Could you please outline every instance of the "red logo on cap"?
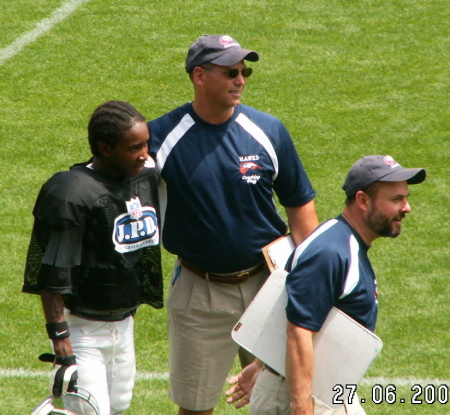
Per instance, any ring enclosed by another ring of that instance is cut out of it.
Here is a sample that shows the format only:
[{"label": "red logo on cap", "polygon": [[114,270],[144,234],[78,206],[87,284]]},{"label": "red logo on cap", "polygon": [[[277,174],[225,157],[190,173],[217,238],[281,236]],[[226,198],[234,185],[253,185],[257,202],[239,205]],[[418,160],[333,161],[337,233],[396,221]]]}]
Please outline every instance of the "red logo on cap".
[{"label": "red logo on cap", "polygon": [[393,169],[399,167],[401,167],[399,163],[398,163],[390,156],[385,156],[383,160],[386,164],[390,166],[392,170]]},{"label": "red logo on cap", "polygon": [[384,158],[384,162],[389,165],[391,166],[396,163],[394,159],[390,156],[385,156]]},{"label": "red logo on cap", "polygon": [[219,40],[222,45],[226,48],[228,48],[234,46],[240,47],[239,43],[229,36],[227,35],[223,36],[219,39]]}]

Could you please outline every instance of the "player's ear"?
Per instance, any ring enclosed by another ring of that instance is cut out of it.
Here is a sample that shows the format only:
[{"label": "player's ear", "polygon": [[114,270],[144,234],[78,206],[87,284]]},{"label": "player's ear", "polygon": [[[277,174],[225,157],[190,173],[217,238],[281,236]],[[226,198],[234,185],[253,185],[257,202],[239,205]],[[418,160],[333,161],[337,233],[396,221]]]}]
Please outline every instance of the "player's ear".
[{"label": "player's ear", "polygon": [[205,72],[206,72],[204,68],[200,67],[195,67],[193,70],[192,75],[192,79],[194,84],[203,85],[204,83],[204,78]]},{"label": "player's ear", "polygon": [[100,153],[103,158],[109,158],[112,152],[112,147],[108,144],[104,142],[99,142],[98,145],[98,149]]},{"label": "player's ear", "polygon": [[357,205],[360,209],[364,211],[368,210],[370,199],[369,195],[363,191],[357,191],[355,195],[355,201]]}]

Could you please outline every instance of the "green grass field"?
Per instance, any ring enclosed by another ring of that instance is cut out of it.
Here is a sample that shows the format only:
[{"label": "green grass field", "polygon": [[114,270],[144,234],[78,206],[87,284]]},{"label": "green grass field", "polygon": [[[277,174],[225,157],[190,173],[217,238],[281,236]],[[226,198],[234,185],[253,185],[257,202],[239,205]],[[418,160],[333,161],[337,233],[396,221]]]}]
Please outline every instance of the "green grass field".
[{"label": "green grass field", "polygon": [[[280,118],[289,129],[317,193],[317,211],[322,221],[339,213],[343,205],[342,183],[349,167],[363,154],[390,154],[406,167],[427,167],[428,179],[421,186],[412,186],[410,201],[413,211],[405,221],[403,234],[396,240],[376,240],[370,254],[378,279],[380,295],[380,315],[376,333],[384,340],[384,351],[372,366],[359,390],[368,415],[450,414],[450,407],[429,394],[434,390],[448,388],[450,380],[449,290],[450,206],[449,39],[448,35],[449,5],[446,0],[276,0],[183,1],[128,0],[3,0],[0,10],[0,176],[1,253],[0,282],[0,414],[25,415],[47,394],[46,366],[36,360],[39,354],[49,350],[39,298],[21,293],[23,268],[32,224],[32,208],[41,184],[53,173],[88,158],[86,126],[94,107],[109,99],[128,100],[150,119],[192,99],[192,89],[184,68],[185,54],[194,39],[203,34],[226,33],[238,39],[242,46],[260,51],[261,60],[253,65],[254,73],[247,86],[243,102]],[[136,341],[139,374],[129,415],[176,414],[176,409],[168,398],[166,312],[143,306],[136,316]],[[397,385],[397,399],[406,398],[406,403],[388,404],[383,397],[380,404],[371,403],[376,383]],[[423,404],[410,404],[412,385],[435,384],[419,396]],[[246,409],[238,411],[222,402],[217,409],[216,414],[248,414]],[[52,13],[63,5],[76,7],[64,18]],[[170,272],[172,257],[165,253],[164,264],[166,277]]]}]

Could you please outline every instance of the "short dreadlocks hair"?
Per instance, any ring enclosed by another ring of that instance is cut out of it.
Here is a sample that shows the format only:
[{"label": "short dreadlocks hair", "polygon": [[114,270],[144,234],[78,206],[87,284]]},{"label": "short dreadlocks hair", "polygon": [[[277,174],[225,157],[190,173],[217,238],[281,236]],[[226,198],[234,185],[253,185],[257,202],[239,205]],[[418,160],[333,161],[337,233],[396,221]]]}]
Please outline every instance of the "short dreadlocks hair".
[{"label": "short dreadlocks hair", "polygon": [[94,110],[88,125],[88,139],[92,154],[96,157],[101,157],[98,145],[101,141],[113,147],[123,138],[123,134],[134,126],[138,122],[145,122],[145,117],[135,108],[130,104],[124,101],[112,100],[101,105]]}]

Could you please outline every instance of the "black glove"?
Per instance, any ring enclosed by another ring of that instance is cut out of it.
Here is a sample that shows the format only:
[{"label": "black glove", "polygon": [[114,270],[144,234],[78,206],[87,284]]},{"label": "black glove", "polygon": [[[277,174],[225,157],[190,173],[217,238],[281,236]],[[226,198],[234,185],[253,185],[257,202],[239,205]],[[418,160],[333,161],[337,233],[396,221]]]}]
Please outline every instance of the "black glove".
[{"label": "black glove", "polygon": [[54,363],[50,386],[50,392],[54,398],[59,398],[62,394],[66,394],[69,392],[77,392],[76,384],[78,379],[76,360],[75,356],[58,356],[48,353],[46,353],[39,356],[39,360],[43,362]]}]

